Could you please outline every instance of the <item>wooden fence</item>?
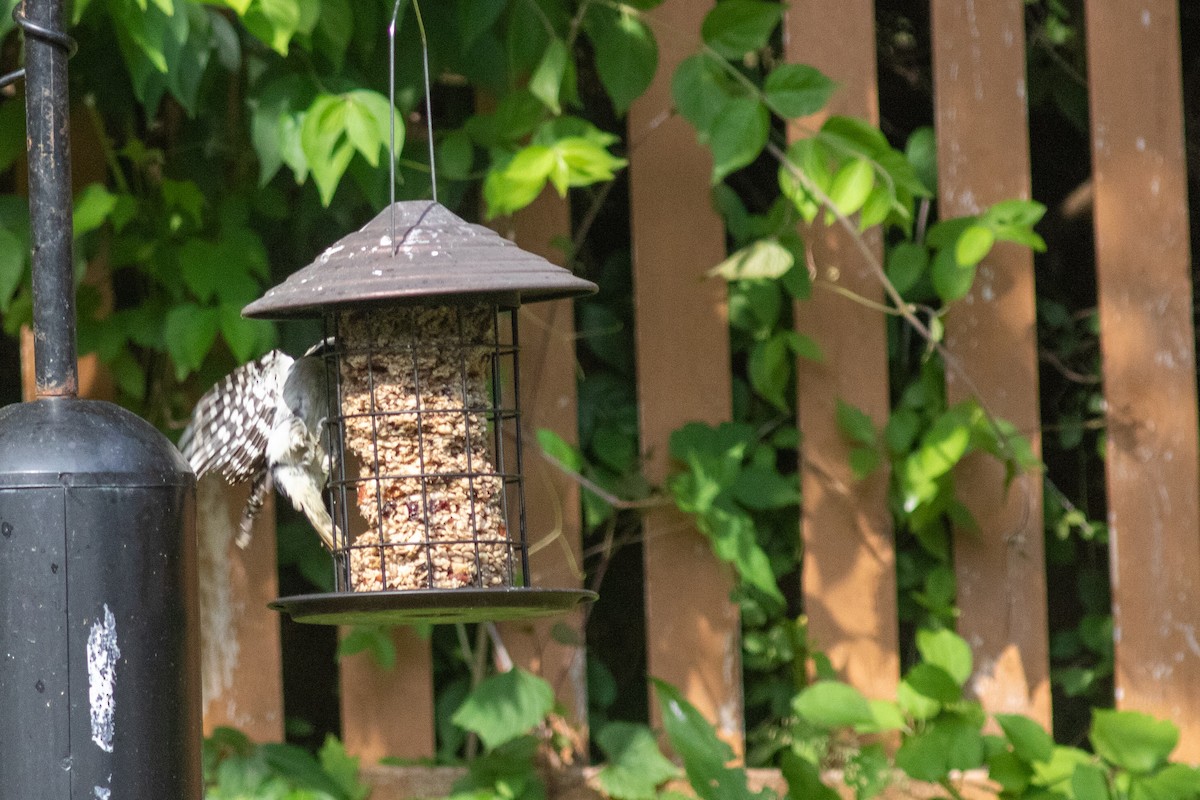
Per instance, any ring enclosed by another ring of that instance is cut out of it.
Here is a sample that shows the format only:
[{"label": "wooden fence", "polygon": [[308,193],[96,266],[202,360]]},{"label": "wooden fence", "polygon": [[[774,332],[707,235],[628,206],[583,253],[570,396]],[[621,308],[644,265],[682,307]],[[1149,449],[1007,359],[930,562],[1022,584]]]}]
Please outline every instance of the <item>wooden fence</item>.
[{"label": "wooden fence", "polygon": [[[1107,471],[1118,706],[1172,718],[1184,732],[1178,757],[1200,761],[1200,462],[1183,135],[1178,9],[1175,0],[1088,0],[1085,4],[1089,63],[1097,277],[1108,432]],[[669,77],[675,64],[695,51],[707,2],[667,0],[652,13],[661,28],[659,77],[628,115],[640,431],[647,476],[656,482],[666,475],[668,434],[688,421],[723,421],[731,415],[725,288],[702,274],[725,256],[725,232],[709,201],[709,159],[686,122],[670,112]],[[797,328],[819,342],[826,360],[799,363],[799,414],[803,437],[803,595],[814,641],[850,681],[872,696],[893,696],[899,676],[895,564],[884,474],[856,483],[849,473],[832,408],[841,396],[882,422],[889,408],[884,320],[836,292],[820,290],[796,308]],[[1050,722],[1049,661],[1040,479],[1027,475],[1006,495],[997,463],[983,457],[962,466],[960,494],[982,526],[982,533],[955,541],[961,632],[974,648],[976,669],[970,685],[989,711],[1016,711]],[[1026,100],[1023,0],[932,0],[932,30],[940,205],[945,215],[970,214],[997,200],[1031,194]],[[233,724],[258,739],[277,740],[284,734],[278,623],[264,603],[275,595],[273,539],[264,525],[245,552],[230,544],[240,498],[204,483],[199,503],[204,571],[205,725]],[[732,579],[680,514],[656,510],[645,519],[645,597],[648,671],[678,686],[736,748],[743,736],[738,614],[727,598]],[[947,324],[946,342],[958,367],[948,379],[951,401],[979,392],[990,408],[1025,432],[1040,427],[1033,266],[1029,252],[1001,245],[983,264],[971,296],[957,306]],[[397,630],[398,667],[383,674],[363,655],[342,662],[341,687],[345,741],[363,759],[431,756],[434,744],[429,644],[408,630]],[[786,57],[820,67],[842,85],[830,111],[877,118],[874,13],[872,0],[791,0],[785,22]],[[569,302],[523,308],[525,405],[529,428],[550,427],[570,440],[575,424],[574,330]],[[572,557],[556,545],[538,552],[532,577],[543,585],[579,585],[579,498],[573,483],[535,457],[527,459],[531,539],[561,529]],[[551,679],[565,707],[581,720],[587,707],[582,653],[550,636],[551,623],[506,624],[503,636],[518,662]],[[820,277],[863,296],[882,298],[879,282],[839,231],[808,232]],[[550,255],[550,239],[571,233],[567,206],[552,195],[512,219],[510,233],[524,247]]]}]

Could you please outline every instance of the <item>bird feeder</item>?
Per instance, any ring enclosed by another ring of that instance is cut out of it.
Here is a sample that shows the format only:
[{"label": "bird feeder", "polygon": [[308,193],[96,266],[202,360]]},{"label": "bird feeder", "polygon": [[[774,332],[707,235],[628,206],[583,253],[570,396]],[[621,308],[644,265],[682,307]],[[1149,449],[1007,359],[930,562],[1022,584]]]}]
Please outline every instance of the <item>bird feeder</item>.
[{"label": "bird feeder", "polygon": [[334,243],[314,261],[244,309],[245,316],[275,318],[321,316],[327,344],[321,349],[330,413],[321,433],[330,466],[329,498],[334,527],[335,592],[282,598],[271,604],[299,621],[336,624],[499,620],[563,612],[596,595],[580,590],[530,587],[522,471],[517,310],[522,303],[594,293],[596,286],[522,249],[485,227],[469,224],[434,201],[397,202],[360,230]]}]

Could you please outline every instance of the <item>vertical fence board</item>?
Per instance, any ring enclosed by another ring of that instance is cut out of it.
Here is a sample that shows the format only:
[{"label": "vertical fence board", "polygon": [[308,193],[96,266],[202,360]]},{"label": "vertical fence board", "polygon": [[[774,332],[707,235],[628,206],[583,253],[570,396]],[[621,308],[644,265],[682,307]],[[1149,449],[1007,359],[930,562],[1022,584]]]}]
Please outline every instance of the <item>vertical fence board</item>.
[{"label": "vertical fence board", "polygon": [[1200,651],[1194,613],[1200,602],[1200,478],[1198,466],[1196,379],[1183,134],[1178,8],[1174,0],[1111,1],[1086,3],[1095,193],[1095,217],[1102,360],[1107,406],[1107,473],[1116,655],[1116,693],[1119,706],[1172,718],[1184,731],[1179,757],[1200,759]]},{"label": "vertical fence board", "polygon": [[417,759],[431,757],[435,751],[431,644],[409,625],[392,628],[391,634],[397,657],[392,670],[380,669],[366,652],[345,658],[340,663],[341,692],[340,697],[343,738],[348,752],[362,759],[364,764],[374,762],[386,756]]},{"label": "vertical fence board", "polygon": [[[979,533],[959,532],[954,542],[961,633],[971,644],[976,658],[972,689],[989,711],[1024,713],[1049,726],[1050,698],[1041,483],[1037,472],[1021,475],[1005,490],[1003,465],[988,455],[971,456],[955,474],[959,496],[979,523]],[[936,120],[939,160],[939,202],[942,218],[973,214],[988,204],[1011,198],[1029,198],[1030,186],[1025,80],[1023,3],[1019,0],[983,3],[936,0],[932,5]],[[1035,451],[1040,452],[1036,325],[1032,255],[1027,249],[1001,243],[979,267],[972,292],[950,311],[946,328],[948,401],[952,404],[975,396],[994,414],[1030,437]]]},{"label": "vertical fence board", "polygon": [[233,726],[255,741],[281,741],[284,735],[282,663],[278,614],[266,605],[278,596],[274,520],[274,497],[270,499],[255,521],[249,546],[243,550],[235,544],[241,513],[250,490],[247,483],[232,488],[219,476],[212,473],[197,483],[197,539],[199,551],[199,584],[201,631],[201,667],[203,694],[203,727],[207,736],[218,726]]},{"label": "vertical fence board", "polygon": [[[849,468],[848,448],[836,425],[836,404],[839,398],[865,411],[880,428],[889,415],[886,327],[881,313],[833,290],[834,286],[877,303],[884,299],[879,279],[845,230],[814,225],[803,232],[818,274],[812,298],[795,304],[796,328],[819,344],[824,357],[820,364],[802,359],[797,362],[798,417],[801,431],[804,553],[802,581],[804,605],[814,646],[826,652],[845,679],[871,697],[894,697],[899,676],[898,631],[894,544],[887,500],[888,475],[884,469],[857,481]],[[848,1],[833,15],[821,0],[798,0],[791,5],[785,21],[785,54],[788,60],[815,65],[841,85],[826,112],[877,120],[874,13],[872,0]],[[824,119],[803,120],[794,132],[803,138]],[[877,259],[882,251],[877,235],[868,236]]]},{"label": "vertical fence board", "polygon": [[[548,428],[573,444],[577,437],[577,408],[573,301],[563,300],[522,306],[520,313],[522,434],[523,438],[527,533],[531,548],[530,563],[532,585],[547,588],[577,588],[582,586],[582,549],[578,484],[541,457],[535,434],[538,428]],[[574,723],[587,723],[584,635],[584,609],[565,616],[536,621],[507,623],[501,626],[502,638],[517,664],[547,679],[555,689],[558,700]],[[555,238],[570,236],[570,205],[548,188],[531,206],[516,215],[507,234],[522,247],[561,265],[564,255],[551,245]],[[567,626],[575,642],[551,635],[555,626]]]},{"label": "vertical fence board", "polygon": [[[656,80],[629,113],[631,215],[641,447],[646,458],[646,475],[653,483],[661,483],[669,470],[669,433],[690,421],[720,422],[731,417],[725,287],[718,281],[704,279],[704,272],[725,256],[724,229],[710,202],[710,158],[685,120],[671,113],[670,80],[676,65],[698,49],[701,20],[712,4],[683,0],[668,0],[649,14],[661,48]],[[648,514],[643,525],[648,668],[650,675],[674,683],[718,729],[720,735],[741,751],[743,723],[738,613],[728,597],[732,584],[730,572],[716,561],[708,545],[685,518],[669,509]]]}]

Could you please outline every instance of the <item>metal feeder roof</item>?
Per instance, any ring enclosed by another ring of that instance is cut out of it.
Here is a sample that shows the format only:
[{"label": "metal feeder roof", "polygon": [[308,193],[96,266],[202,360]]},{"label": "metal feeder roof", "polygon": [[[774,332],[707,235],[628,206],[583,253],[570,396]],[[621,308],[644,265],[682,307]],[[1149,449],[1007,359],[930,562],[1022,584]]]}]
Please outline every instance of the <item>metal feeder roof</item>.
[{"label": "metal feeder roof", "polygon": [[[435,301],[490,300],[509,305],[595,293],[598,286],[523,249],[485,226],[468,223],[435,201],[398,201],[360,229],[331,245],[315,260],[242,310],[246,317],[284,318],[318,315],[328,308],[376,301],[427,302]],[[393,209],[395,214],[394,236],[392,222]]]}]

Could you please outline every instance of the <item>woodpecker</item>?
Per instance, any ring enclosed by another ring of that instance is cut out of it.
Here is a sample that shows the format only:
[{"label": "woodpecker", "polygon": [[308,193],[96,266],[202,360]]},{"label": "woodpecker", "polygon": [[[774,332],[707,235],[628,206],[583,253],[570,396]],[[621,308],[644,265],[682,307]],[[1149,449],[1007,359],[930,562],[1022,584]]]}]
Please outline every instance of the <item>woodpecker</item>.
[{"label": "woodpecker", "polygon": [[297,360],[276,349],[230,373],[200,398],[178,445],[197,477],[216,471],[231,484],[251,480],[251,493],[242,514],[237,542],[243,549],[249,543],[252,524],[274,485],[308,519],[328,549],[334,549],[333,524],[324,502],[323,491],[329,480],[329,441],[326,421],[329,413],[325,368],[320,352],[329,344],[321,341]]}]

